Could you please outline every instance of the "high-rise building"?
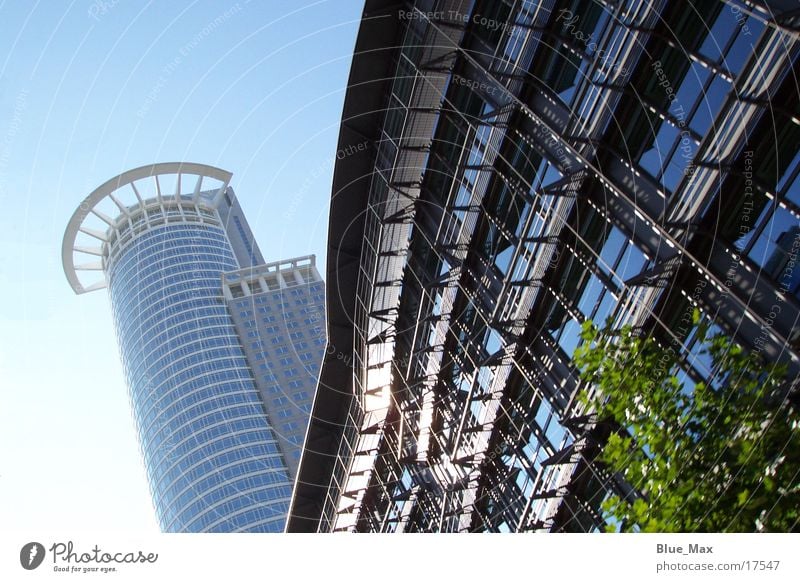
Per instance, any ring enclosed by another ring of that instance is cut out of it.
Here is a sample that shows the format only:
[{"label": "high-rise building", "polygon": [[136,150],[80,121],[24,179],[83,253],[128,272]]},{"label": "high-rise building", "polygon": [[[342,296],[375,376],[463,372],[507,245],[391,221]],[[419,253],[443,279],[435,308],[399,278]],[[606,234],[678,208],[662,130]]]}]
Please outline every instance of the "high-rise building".
[{"label": "high-rise building", "polygon": [[222,290],[251,368],[271,425],[291,478],[295,477],[315,391],[320,363],[325,348],[324,299],[324,285],[316,269],[313,255],[250,267],[224,274]]},{"label": "high-rise building", "polygon": [[592,531],[605,525],[598,506],[609,491],[626,485],[596,470],[592,460],[601,445],[575,398],[583,388],[572,361],[583,320],[631,326],[679,352],[684,386],[712,379],[708,360],[701,357],[692,316],[698,308],[705,324],[774,361],[784,361],[796,376],[800,367],[800,312],[797,253],[800,248],[800,117],[797,80],[800,69],[800,18],[795,1],[620,1],[420,0],[403,3],[367,0],[353,58],[338,149],[370,144],[337,161],[331,203],[327,284],[353,293],[328,294],[329,348],[323,366],[287,527],[288,531]]},{"label": "high-rise building", "polygon": [[72,216],[65,233],[61,256],[68,281],[78,295],[107,287],[143,458],[160,527],[169,532],[283,531],[303,433],[305,429],[324,345],[323,285],[312,256],[266,264],[230,185],[231,173],[209,166],[187,163],[165,163],[138,168],[114,177],[89,194]]}]

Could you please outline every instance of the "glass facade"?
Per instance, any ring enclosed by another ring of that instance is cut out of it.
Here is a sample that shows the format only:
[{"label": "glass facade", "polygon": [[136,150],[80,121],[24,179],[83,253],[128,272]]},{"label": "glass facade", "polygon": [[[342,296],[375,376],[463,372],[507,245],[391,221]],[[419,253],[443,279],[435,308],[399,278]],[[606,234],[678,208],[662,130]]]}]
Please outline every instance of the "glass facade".
[{"label": "glass facade", "polygon": [[252,364],[255,380],[291,477],[295,477],[318,379],[319,367],[325,352],[324,284],[316,269],[314,256],[307,256],[228,273],[223,279],[223,291],[228,301],[228,307],[240,337],[245,338],[243,346],[248,359]]},{"label": "glass facade", "polygon": [[[368,1],[353,63],[345,111],[375,148],[337,162],[331,209],[331,288],[356,290],[354,300],[327,297],[332,343],[352,349],[352,374],[327,357],[318,390],[338,404],[314,408],[309,434],[323,444],[305,451],[289,522],[289,531],[487,531],[597,531],[605,526],[599,506],[609,491],[629,491],[621,476],[609,475],[593,460],[604,443],[579,403],[579,392],[591,388],[579,379],[572,361],[584,320],[631,327],[679,353],[684,383],[719,382],[697,346],[694,308],[713,331],[731,335],[737,343],[800,371],[800,304],[798,297],[800,115],[795,81],[800,55],[796,15],[768,2],[686,2],[498,1],[419,0],[399,10],[391,2]],[[342,128],[339,148],[348,146],[350,128]]]},{"label": "glass facade", "polygon": [[[232,175],[217,168],[190,163],[153,165],[131,170],[104,183],[84,200],[67,226],[62,251],[66,277],[77,294],[107,287],[141,450],[160,527],[164,532],[280,532],[284,530],[300,444],[307,421],[324,339],[324,319],[305,326],[313,308],[321,303],[324,289],[312,256],[289,260],[292,286],[276,284],[280,305],[249,296],[242,305],[233,296],[244,296],[245,279],[264,275],[266,286],[282,274],[270,274],[276,263],[266,264],[228,181]],[[269,359],[259,345],[280,334],[266,334],[248,314],[275,309],[263,319],[279,317],[287,342],[270,348],[274,353]],[[285,350],[286,367],[277,368],[268,394],[263,381],[278,361],[277,348]],[[273,400],[291,398],[291,403],[276,405]],[[84,264],[87,256],[101,259]]]},{"label": "glass facade", "polygon": [[281,531],[291,485],[284,462],[267,421],[250,368],[225,304],[220,301],[220,275],[238,267],[224,230],[215,226],[178,224],[160,227],[138,237],[122,252],[109,271],[109,291],[144,460],[162,531]]}]

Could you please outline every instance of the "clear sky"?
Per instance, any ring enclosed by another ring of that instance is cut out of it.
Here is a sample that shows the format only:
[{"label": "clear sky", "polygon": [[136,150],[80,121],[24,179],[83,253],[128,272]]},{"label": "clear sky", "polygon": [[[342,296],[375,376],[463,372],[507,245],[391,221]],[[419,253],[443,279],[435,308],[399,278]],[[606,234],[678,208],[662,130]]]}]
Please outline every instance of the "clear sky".
[{"label": "clear sky", "polygon": [[191,2],[112,0],[57,2],[0,2],[0,330],[0,529],[46,533],[89,531],[158,532],[140,457],[105,290],[75,297],[62,272],[60,249],[65,225],[81,200],[104,181],[128,169],[156,162],[189,161],[214,165],[233,172],[232,182],[267,261],[315,252],[324,274],[328,203],[341,107],[363,2],[356,0],[256,0]]}]

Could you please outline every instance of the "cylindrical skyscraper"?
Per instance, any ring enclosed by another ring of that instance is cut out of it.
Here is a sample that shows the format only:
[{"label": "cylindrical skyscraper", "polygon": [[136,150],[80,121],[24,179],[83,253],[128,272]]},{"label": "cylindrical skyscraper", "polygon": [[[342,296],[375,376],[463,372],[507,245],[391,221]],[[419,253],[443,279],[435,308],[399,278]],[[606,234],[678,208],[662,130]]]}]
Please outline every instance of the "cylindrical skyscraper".
[{"label": "cylindrical skyscraper", "polygon": [[[151,165],[124,173],[102,185],[85,199],[68,224],[62,251],[65,273],[76,294],[108,287],[120,349],[145,465],[161,529],[173,532],[226,531],[282,531],[292,486],[283,451],[270,425],[256,381],[222,293],[222,274],[264,263],[228,182],[232,174],[205,165],[176,163]],[[93,254],[100,262],[76,265],[75,258]],[[101,276],[91,284],[82,279],[93,271]]]}]

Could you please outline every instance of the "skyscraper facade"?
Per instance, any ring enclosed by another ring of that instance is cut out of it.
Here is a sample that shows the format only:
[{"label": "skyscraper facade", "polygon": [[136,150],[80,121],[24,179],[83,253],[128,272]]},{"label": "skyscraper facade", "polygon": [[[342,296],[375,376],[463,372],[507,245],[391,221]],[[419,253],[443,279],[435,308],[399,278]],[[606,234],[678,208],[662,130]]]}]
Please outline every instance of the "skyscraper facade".
[{"label": "skyscraper facade", "polygon": [[[252,342],[261,341],[262,326],[243,316],[262,295],[289,290],[278,264],[266,264],[229,183],[232,174],[219,169],[198,164],[167,163],[137,168],[111,179],[87,196],[71,219],[64,236],[62,258],[67,279],[77,294],[108,288],[119,346],[144,462],[160,527],[169,532],[283,531],[299,448],[296,433],[281,428],[284,414],[304,430],[308,416],[310,387],[298,398],[299,389],[279,381],[276,395],[293,403],[280,410],[264,399],[269,387],[256,370],[277,360],[275,352],[253,351]],[[311,256],[288,261],[292,290],[302,290],[309,310],[319,305],[323,287]],[[306,386],[315,377],[323,348],[303,350],[303,360],[290,342],[282,359],[290,367],[303,369]],[[250,293],[244,303],[230,289],[265,279],[270,279],[260,294]],[[321,330],[320,322],[291,328],[315,340],[310,328]],[[295,319],[284,320],[282,306],[275,310],[281,327]],[[315,294],[307,294],[313,282]]]},{"label": "skyscraper facade", "polygon": [[296,474],[317,381],[320,362],[325,349],[324,284],[316,269],[314,256],[306,256],[247,268],[224,274],[222,290],[251,368],[273,431],[292,480]]},{"label": "skyscraper facade", "polygon": [[405,3],[367,0],[352,64],[338,148],[368,141],[373,145],[336,162],[331,206],[327,281],[330,288],[354,290],[327,296],[330,348],[323,367],[287,527],[288,531],[594,531],[605,526],[599,505],[611,491],[625,493],[625,482],[592,463],[602,444],[580,404],[581,382],[572,361],[584,320],[630,326],[678,353],[684,387],[716,380],[696,337],[700,323],[773,361],[784,361],[795,378],[800,370],[800,310],[797,257],[800,244],[800,116],[797,82],[800,59],[800,18],[795,3],[776,1],[618,1],[419,0]]}]

